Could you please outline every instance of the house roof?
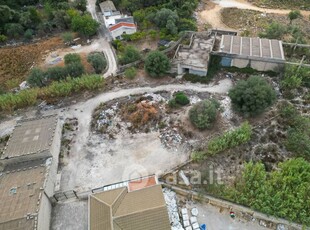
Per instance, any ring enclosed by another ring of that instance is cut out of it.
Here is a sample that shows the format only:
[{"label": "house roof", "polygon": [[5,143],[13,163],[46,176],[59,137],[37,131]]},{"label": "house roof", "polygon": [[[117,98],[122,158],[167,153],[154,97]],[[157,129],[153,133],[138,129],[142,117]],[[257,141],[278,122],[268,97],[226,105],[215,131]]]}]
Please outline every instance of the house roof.
[{"label": "house roof", "polygon": [[55,130],[57,125],[58,118],[57,115],[49,115],[51,116],[46,116],[38,118],[28,119],[22,121],[17,124],[5,148],[3,153],[0,157],[0,159],[5,159],[27,155],[32,154],[43,151],[49,149],[54,137]]},{"label": "house roof", "polygon": [[0,173],[0,202],[1,206],[0,211],[0,230],[30,230],[36,229],[37,215],[42,194],[46,175],[46,167],[43,165],[37,165],[37,166],[10,171],[7,171]]},{"label": "house roof", "polygon": [[157,184],[156,177],[154,176],[150,176],[152,177],[148,177],[143,179],[134,180],[129,182],[128,184],[128,188],[129,192],[145,188],[151,186],[155,185]]},{"label": "house roof", "polygon": [[125,16],[127,17],[123,17],[121,18],[115,19],[115,24],[122,22],[133,23],[134,23],[134,21],[133,17],[129,16],[130,17]]},{"label": "house roof", "polygon": [[227,35],[222,35],[219,53],[220,52],[233,55],[237,55],[247,57],[253,57],[262,59],[285,60],[282,44],[282,41],[272,39],[272,40],[268,39],[256,38]]},{"label": "house roof", "polygon": [[111,11],[116,11],[116,8],[113,2],[114,1],[105,1],[99,4],[99,5],[101,9],[102,12]]},{"label": "house roof", "polygon": [[171,230],[166,204],[162,192],[161,185],[155,185],[149,187],[129,192],[126,187],[116,189],[96,194],[91,195],[89,200],[90,216],[90,230],[143,230],[147,229],[158,230]]},{"label": "house roof", "polygon": [[109,31],[111,32],[118,29],[122,27],[132,28],[136,28],[136,25],[133,23],[121,22],[119,23],[118,23],[109,27]]}]

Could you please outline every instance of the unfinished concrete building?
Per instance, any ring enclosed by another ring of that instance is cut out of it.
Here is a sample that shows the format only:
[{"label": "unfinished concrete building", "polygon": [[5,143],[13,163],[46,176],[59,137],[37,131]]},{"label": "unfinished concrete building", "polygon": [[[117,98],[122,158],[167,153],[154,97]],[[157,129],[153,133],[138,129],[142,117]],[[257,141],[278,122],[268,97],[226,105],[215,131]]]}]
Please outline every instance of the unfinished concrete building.
[{"label": "unfinished concrete building", "polygon": [[1,168],[0,173],[0,230],[30,230],[37,229],[48,230],[50,226],[51,211],[52,207],[49,198],[54,195],[55,181],[57,172],[61,138],[61,128],[56,115],[42,117],[24,120],[18,123],[15,128],[0,159]]},{"label": "unfinished concrete building", "polygon": [[210,55],[213,49],[215,41],[215,35],[208,31],[208,32],[197,33],[193,33],[190,38],[189,45],[179,45],[176,51],[173,62],[173,66],[177,69],[177,73],[180,74],[188,73],[197,75],[202,76],[206,76],[207,74],[210,57]]},{"label": "unfinished concrete building", "polygon": [[278,40],[263,39],[259,38],[244,37],[228,35],[222,35],[219,50],[213,53],[222,56],[221,63],[222,66],[227,67],[234,66],[240,68],[250,67],[259,71],[278,71],[283,68],[285,63],[285,59],[283,49],[282,42]]}]

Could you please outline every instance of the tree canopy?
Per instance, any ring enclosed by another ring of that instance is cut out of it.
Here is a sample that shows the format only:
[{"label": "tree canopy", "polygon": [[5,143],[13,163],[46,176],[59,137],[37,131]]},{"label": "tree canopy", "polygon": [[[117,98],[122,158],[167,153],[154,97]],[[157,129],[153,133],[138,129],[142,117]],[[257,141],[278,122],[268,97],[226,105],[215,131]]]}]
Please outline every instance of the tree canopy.
[{"label": "tree canopy", "polygon": [[256,76],[250,76],[247,81],[243,80],[238,81],[235,87],[229,91],[229,96],[231,99],[234,109],[239,112],[247,116],[253,116],[262,113],[266,108],[270,106],[275,102],[276,98],[276,94],[272,87],[262,78],[264,77]]},{"label": "tree canopy", "polygon": [[164,75],[170,68],[170,61],[167,56],[159,51],[153,51],[151,52],[150,52],[145,61],[145,71],[152,77],[159,77]]},{"label": "tree canopy", "polygon": [[279,169],[267,174],[264,164],[250,162],[246,164],[240,180],[230,194],[230,198],[240,203],[270,215],[272,215],[310,226],[310,163],[302,158],[296,158],[278,164]]}]

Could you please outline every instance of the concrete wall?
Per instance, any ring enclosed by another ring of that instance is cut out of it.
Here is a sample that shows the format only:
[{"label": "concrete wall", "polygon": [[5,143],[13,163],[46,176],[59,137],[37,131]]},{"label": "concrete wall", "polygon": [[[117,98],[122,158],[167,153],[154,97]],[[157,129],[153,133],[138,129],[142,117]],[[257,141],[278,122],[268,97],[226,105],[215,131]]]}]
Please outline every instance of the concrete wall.
[{"label": "concrete wall", "polygon": [[113,15],[115,16],[104,17],[104,21],[107,28],[111,25],[114,25],[115,23],[115,19],[119,19],[123,17],[122,15]]},{"label": "concrete wall", "polygon": [[279,63],[275,63],[266,61],[260,61],[247,59],[233,58],[231,64],[231,66],[234,66],[240,68],[250,67],[256,70],[261,71],[274,71],[278,72],[282,67],[283,69],[284,64]]},{"label": "concrete wall", "polygon": [[42,193],[38,216],[38,222],[37,224],[38,228],[36,229],[41,230],[49,230],[50,228],[51,218],[52,206],[49,200],[43,192]]},{"label": "concrete wall", "polygon": [[248,66],[249,62],[249,60],[245,59],[240,59],[234,58],[233,60],[232,58],[231,66],[234,66],[240,68],[244,68]]},{"label": "concrete wall", "polygon": [[[44,159],[48,158],[52,156],[49,150],[46,150],[39,153],[31,154],[30,154],[22,156],[14,157],[7,159],[0,160],[1,168],[5,169],[4,168],[8,165],[12,165],[24,162],[35,161],[35,160]],[[1,169],[0,170],[1,172]]]},{"label": "concrete wall", "polygon": [[179,63],[177,67],[177,73],[180,74],[184,74],[188,69],[188,71],[190,74],[194,74],[200,76],[206,76],[207,74],[207,69],[203,70],[204,69],[198,69],[192,66],[184,65],[183,65]]},{"label": "concrete wall", "polygon": [[192,74],[200,76],[206,76],[207,75],[207,71],[196,70],[194,69],[189,69],[189,73]]},{"label": "concrete wall", "polygon": [[114,40],[115,39],[118,37],[121,37],[124,33],[127,34],[132,34],[136,32],[138,30],[135,28],[130,28],[122,27],[118,29],[111,32],[111,34]]},{"label": "concrete wall", "polygon": [[52,144],[50,148],[51,153],[52,157],[48,171],[48,175],[47,175],[45,187],[45,191],[49,197],[53,196],[55,188],[57,175],[59,159],[60,148],[61,144],[62,128],[62,127],[59,121],[58,122],[56,128],[54,132],[54,136]]}]

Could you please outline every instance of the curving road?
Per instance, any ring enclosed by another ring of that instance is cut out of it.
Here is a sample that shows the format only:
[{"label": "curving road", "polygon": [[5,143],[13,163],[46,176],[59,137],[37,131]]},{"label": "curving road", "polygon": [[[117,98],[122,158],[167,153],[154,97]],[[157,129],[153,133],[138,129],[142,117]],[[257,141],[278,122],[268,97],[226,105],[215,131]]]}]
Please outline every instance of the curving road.
[{"label": "curving road", "polygon": [[100,28],[99,29],[99,35],[100,37],[98,42],[99,46],[98,50],[102,50],[105,54],[107,59],[108,66],[108,70],[106,72],[103,76],[103,77],[107,77],[111,75],[115,75],[117,70],[117,63],[115,57],[115,55],[109,42],[109,38],[107,35],[106,29],[104,25],[102,16],[100,15],[98,16],[96,12],[96,0],[88,0],[87,8],[88,10],[91,14],[93,18],[101,24]]}]

